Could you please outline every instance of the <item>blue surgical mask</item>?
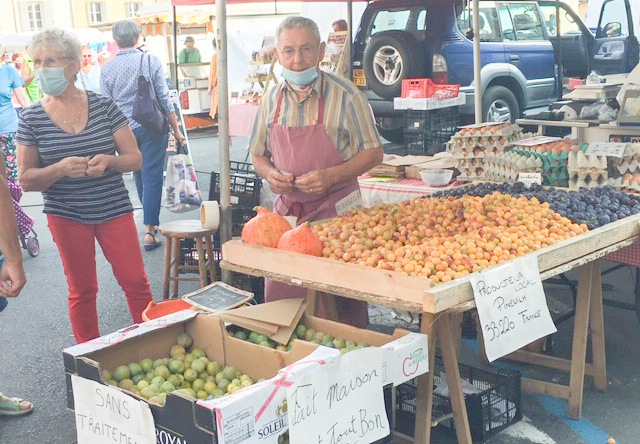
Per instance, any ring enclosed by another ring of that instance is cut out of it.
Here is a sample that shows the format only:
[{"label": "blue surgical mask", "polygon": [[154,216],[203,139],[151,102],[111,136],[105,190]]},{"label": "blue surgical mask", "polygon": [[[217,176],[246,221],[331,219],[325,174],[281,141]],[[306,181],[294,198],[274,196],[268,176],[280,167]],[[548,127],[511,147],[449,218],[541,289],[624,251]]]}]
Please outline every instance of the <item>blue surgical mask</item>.
[{"label": "blue surgical mask", "polygon": [[46,95],[53,96],[58,96],[64,92],[69,85],[69,81],[65,78],[64,71],[65,67],[42,67],[37,69],[36,68],[35,76],[41,89]]},{"label": "blue surgical mask", "polygon": [[288,82],[293,85],[300,86],[305,86],[310,84],[318,78],[319,74],[316,65],[306,70],[298,72],[299,71],[293,71],[286,68],[282,66],[282,75],[284,79]]}]

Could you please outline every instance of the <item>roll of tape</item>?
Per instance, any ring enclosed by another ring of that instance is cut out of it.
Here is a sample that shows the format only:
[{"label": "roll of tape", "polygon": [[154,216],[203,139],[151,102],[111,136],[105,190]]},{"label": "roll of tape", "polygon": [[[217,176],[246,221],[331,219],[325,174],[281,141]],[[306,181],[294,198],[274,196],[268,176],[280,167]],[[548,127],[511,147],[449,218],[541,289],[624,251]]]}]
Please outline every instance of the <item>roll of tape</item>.
[{"label": "roll of tape", "polygon": [[203,228],[208,229],[218,229],[219,225],[220,216],[219,205],[217,201],[203,201],[201,204],[201,223]]}]

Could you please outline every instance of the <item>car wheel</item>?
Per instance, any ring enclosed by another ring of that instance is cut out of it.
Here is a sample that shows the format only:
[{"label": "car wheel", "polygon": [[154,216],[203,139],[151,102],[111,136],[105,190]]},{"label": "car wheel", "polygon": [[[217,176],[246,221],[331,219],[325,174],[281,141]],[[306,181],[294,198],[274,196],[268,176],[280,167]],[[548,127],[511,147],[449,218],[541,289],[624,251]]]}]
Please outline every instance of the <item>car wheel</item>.
[{"label": "car wheel", "polygon": [[385,139],[390,142],[396,143],[400,143],[400,144],[404,143],[403,129],[401,127],[392,129],[385,129],[378,127],[379,132],[381,136]]},{"label": "car wheel", "polygon": [[385,99],[392,99],[401,95],[402,79],[418,77],[424,72],[424,58],[421,54],[417,43],[412,40],[410,36],[405,36],[399,33],[383,33],[373,36],[365,49],[363,60],[365,74],[369,88],[379,96]]},{"label": "car wheel", "polygon": [[515,122],[515,119],[519,118],[520,112],[519,106],[515,96],[508,88],[501,86],[493,86],[488,88],[484,93],[482,99],[484,121],[489,122]]}]

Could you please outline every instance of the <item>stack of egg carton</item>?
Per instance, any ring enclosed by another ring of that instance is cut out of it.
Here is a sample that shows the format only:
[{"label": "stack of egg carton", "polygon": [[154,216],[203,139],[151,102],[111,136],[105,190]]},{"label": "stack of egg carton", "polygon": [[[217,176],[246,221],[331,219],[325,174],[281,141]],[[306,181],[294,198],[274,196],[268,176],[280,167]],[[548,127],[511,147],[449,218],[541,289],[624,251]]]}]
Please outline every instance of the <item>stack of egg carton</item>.
[{"label": "stack of egg carton", "polygon": [[624,149],[622,157],[618,158],[614,157],[609,157],[609,184],[617,188],[621,188],[627,190],[640,191],[640,143],[627,143]]},{"label": "stack of egg carton", "polygon": [[492,153],[484,157],[485,167],[485,174],[487,179],[500,182],[513,183],[517,182],[520,173],[543,173],[543,164],[542,159],[536,158],[532,156],[527,156],[510,151],[502,154]]},{"label": "stack of egg carton", "polygon": [[533,136],[516,142],[514,148],[516,153],[541,159],[543,164],[543,184],[546,185],[565,187],[569,186],[568,156],[570,152],[586,149],[581,147],[577,140],[543,136]]},{"label": "stack of egg carton", "polygon": [[482,180],[486,178],[485,169],[485,157],[490,154],[503,153],[507,147],[512,146],[514,141],[518,140],[521,136],[521,128],[517,125],[506,123],[484,123],[461,127],[459,131],[455,134],[447,144],[447,151],[458,160],[457,168],[460,172],[459,180]]},{"label": "stack of egg carton", "polygon": [[581,150],[571,151],[568,156],[569,187],[573,189],[586,188],[592,188],[602,186],[606,184],[608,179],[607,160],[606,156],[587,155]]}]

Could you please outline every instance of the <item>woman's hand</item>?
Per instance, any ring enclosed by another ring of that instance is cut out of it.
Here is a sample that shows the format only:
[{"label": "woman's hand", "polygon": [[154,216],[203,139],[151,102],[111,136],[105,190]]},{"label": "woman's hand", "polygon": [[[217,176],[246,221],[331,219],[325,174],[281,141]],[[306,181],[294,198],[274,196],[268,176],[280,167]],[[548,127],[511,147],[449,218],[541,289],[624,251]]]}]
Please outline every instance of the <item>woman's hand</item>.
[{"label": "woman's hand", "polygon": [[72,156],[65,158],[59,162],[60,168],[65,177],[76,178],[86,177],[88,168],[89,157],[84,157]]},{"label": "woman's hand", "polygon": [[87,165],[87,176],[98,177],[102,175],[108,168],[112,168],[113,164],[116,160],[115,156],[107,155],[103,154],[99,154],[90,159]]}]

